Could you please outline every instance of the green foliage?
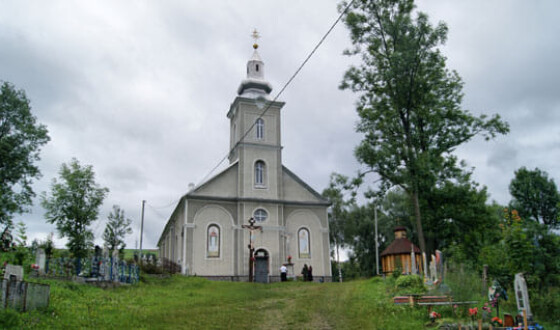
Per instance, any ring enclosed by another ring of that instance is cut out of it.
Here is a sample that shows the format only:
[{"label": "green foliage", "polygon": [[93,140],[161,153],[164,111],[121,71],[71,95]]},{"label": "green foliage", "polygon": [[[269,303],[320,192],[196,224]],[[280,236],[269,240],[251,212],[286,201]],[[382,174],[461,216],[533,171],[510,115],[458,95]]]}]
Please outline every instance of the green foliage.
[{"label": "green foliage", "polygon": [[49,141],[48,131],[44,125],[37,123],[36,117],[32,115],[30,103],[23,90],[17,90],[11,83],[3,82],[0,87],[0,225],[10,225],[13,214],[27,212],[35,194],[32,189],[33,179],[40,177],[40,172],[35,162],[40,160],[39,155],[41,147]]},{"label": "green foliage", "polygon": [[517,209],[520,215],[523,219],[536,221],[552,227],[557,227],[559,223],[560,194],[553,179],[549,179],[547,173],[537,168],[534,170],[528,170],[525,166],[515,171],[515,176],[508,187],[513,199],[511,203],[511,207]]},{"label": "green foliage", "polygon": [[18,246],[25,247],[27,244],[26,224],[22,221],[19,221],[16,225],[16,243]]},{"label": "green foliage", "polygon": [[428,290],[424,285],[423,278],[418,275],[402,275],[397,278],[395,282],[395,287],[397,292],[401,293],[412,294],[419,294],[424,293]]},{"label": "green foliage", "polygon": [[361,55],[362,65],[352,66],[346,73],[340,88],[349,89],[360,94],[357,109],[360,120],[357,130],[365,136],[355,151],[358,160],[380,175],[383,187],[400,186],[408,193],[414,203],[417,232],[421,250],[426,251],[424,241],[419,201],[423,192],[433,189],[439,179],[454,177],[457,171],[456,159],[452,154],[453,149],[478,135],[483,135],[486,139],[509,132],[508,125],[497,116],[487,119],[485,115],[477,117],[460,108],[462,97],[462,81],[457,73],[446,68],[445,58],[438,49],[447,39],[447,27],[443,22],[434,27],[429,22],[426,14],[414,11],[414,2],[410,0],[355,1],[345,17],[355,49],[347,51],[348,55]]},{"label": "green foliage", "polygon": [[482,288],[481,273],[475,270],[468,265],[461,265],[453,263],[448,263],[448,268],[444,282],[449,289],[454,300],[459,301],[487,301],[487,296],[483,292]]},{"label": "green foliage", "polygon": [[16,329],[20,327],[21,323],[20,316],[18,312],[12,309],[0,309],[0,328],[3,329]]},{"label": "green foliage", "polygon": [[49,223],[55,223],[61,236],[68,238],[67,247],[75,257],[85,257],[88,250],[92,248],[93,234],[89,227],[91,223],[97,219],[99,208],[103,201],[109,190],[101,187],[95,182],[95,175],[91,165],[82,167],[75,158],[68,164],[62,164],[59,174],[60,176],[60,181],[53,179],[51,186],[51,192],[50,196],[45,193],[42,194],[42,206],[47,210],[45,217]]},{"label": "green foliage", "polygon": [[54,250],[53,233],[51,232],[43,242],[42,240],[39,244],[39,247],[43,249],[45,252],[46,257],[49,258],[53,256]]},{"label": "green foliage", "polygon": [[126,245],[124,241],[125,236],[132,233],[132,229],[131,227],[132,220],[125,217],[125,212],[117,205],[113,205],[113,211],[109,215],[107,224],[105,230],[103,234],[103,238],[106,246],[111,252],[116,249],[120,250],[124,249]]},{"label": "green foliage", "polygon": [[536,319],[549,321],[556,328],[560,328],[560,286],[556,286],[546,289],[548,290],[529,290],[529,296],[530,304],[532,312],[536,315]]}]

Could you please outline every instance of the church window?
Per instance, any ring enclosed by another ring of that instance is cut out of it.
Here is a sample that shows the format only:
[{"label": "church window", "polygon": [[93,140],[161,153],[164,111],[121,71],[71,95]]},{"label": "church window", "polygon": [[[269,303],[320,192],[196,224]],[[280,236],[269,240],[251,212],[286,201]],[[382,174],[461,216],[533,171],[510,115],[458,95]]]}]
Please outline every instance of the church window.
[{"label": "church window", "polygon": [[258,186],[264,186],[265,184],[266,167],[264,162],[260,160],[255,163],[255,185]]},{"label": "church window", "polygon": [[256,69],[257,73],[259,70],[259,66],[260,65],[256,64]]},{"label": "church window", "polygon": [[207,257],[214,258],[218,258],[220,255],[220,230],[218,226],[216,225],[211,225],[208,227],[207,234]]},{"label": "church window", "polygon": [[310,253],[310,235],[308,229],[305,228],[301,228],[298,232],[298,242],[299,258],[310,258],[311,254]]},{"label": "church window", "polygon": [[268,216],[267,212],[263,209],[257,209],[257,211],[256,209],[253,216],[254,218],[257,222],[262,222],[266,220]]},{"label": "church window", "polygon": [[262,118],[258,118],[256,121],[256,138],[259,139],[263,139],[264,137],[264,121]]}]

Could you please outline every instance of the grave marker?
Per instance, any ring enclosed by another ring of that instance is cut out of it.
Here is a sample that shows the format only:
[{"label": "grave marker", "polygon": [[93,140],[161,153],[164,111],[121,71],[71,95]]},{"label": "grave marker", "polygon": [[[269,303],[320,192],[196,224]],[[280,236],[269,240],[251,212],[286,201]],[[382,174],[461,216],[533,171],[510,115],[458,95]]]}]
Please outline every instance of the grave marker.
[{"label": "grave marker", "polygon": [[528,292],[526,282],[524,278],[522,272],[515,275],[514,283],[514,287],[517,305],[518,311],[521,313],[526,310],[526,314],[529,319],[532,319],[532,314],[530,309]]}]

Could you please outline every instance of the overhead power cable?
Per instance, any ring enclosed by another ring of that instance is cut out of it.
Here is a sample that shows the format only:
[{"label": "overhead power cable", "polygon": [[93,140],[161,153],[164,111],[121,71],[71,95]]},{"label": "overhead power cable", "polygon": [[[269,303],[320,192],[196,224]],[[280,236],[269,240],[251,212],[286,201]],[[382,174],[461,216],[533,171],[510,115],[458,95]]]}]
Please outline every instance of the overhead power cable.
[{"label": "overhead power cable", "polygon": [[277,100],[284,91],[291,83],[307,63],[328,36],[343,17],[347,10],[351,7],[355,0],[352,0],[341,12],[339,16],[327,31],[309,54],[290,78],[276,95],[272,101],[268,102],[267,106],[259,116],[246,131],[241,137],[239,141],[204,177],[197,185],[197,186],[206,181],[210,176],[228,157],[231,152],[238,144],[242,143],[244,139],[250,132],[256,124],[257,121],[264,116],[274,102],[278,101]]}]

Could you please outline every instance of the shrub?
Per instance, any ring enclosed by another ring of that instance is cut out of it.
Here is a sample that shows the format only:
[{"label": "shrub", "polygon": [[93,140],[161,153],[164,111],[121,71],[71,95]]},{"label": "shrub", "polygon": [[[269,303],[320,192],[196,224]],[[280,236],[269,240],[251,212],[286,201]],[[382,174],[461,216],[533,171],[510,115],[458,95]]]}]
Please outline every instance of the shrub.
[{"label": "shrub", "polygon": [[403,275],[396,279],[395,284],[397,291],[405,291],[408,293],[423,293],[427,291],[426,287],[424,285],[422,277],[418,275]]}]

